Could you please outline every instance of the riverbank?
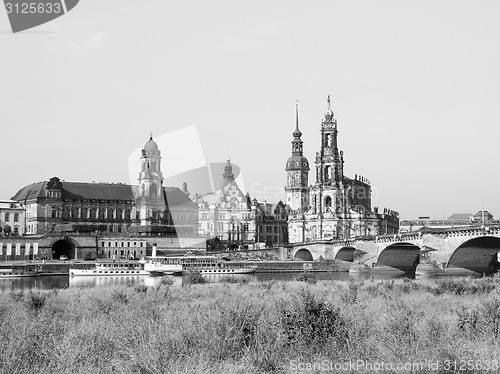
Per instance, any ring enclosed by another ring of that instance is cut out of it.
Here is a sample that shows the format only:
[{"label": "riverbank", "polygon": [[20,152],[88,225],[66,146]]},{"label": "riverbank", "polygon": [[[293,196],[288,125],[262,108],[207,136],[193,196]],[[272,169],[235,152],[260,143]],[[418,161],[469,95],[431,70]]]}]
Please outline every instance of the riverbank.
[{"label": "riverbank", "polygon": [[[442,373],[446,366],[473,362],[476,368],[497,368],[500,348],[500,277],[475,279],[459,278],[424,280],[337,282],[307,280],[303,282],[220,283],[174,287],[168,280],[153,288],[148,286],[73,289],[28,293],[13,292],[0,294],[0,331],[3,348],[0,352],[1,372],[44,373],[171,373],[263,373],[276,372],[287,373],[310,372],[313,365],[347,365],[353,361],[360,365],[414,364],[412,373],[429,373],[431,365],[438,365]],[[468,372],[483,372],[475,369]]]},{"label": "riverbank", "polygon": [[[284,273],[295,272],[299,273],[304,271],[317,272],[326,272],[349,271],[351,263],[339,260],[332,261],[312,262],[306,261],[231,261],[231,263],[240,264],[247,266],[256,266],[256,272],[259,273],[286,272]],[[33,266],[39,266],[41,270],[40,276],[59,275],[68,275],[70,268],[81,269],[92,269],[95,265],[95,261],[71,260],[64,261],[52,260],[47,261],[14,261],[7,263],[0,263],[0,267],[8,268],[12,266],[22,270],[27,270],[33,268]],[[126,261],[117,261],[121,263]]]}]

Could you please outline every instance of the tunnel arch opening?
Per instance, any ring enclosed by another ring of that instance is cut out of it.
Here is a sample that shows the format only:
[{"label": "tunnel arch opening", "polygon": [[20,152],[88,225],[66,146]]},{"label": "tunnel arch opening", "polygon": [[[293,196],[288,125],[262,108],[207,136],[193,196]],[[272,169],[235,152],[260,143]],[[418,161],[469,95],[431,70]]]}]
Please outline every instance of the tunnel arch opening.
[{"label": "tunnel arch opening", "polygon": [[64,239],[60,239],[53,243],[52,248],[52,258],[55,259],[59,259],[62,257],[60,256],[65,256],[69,259],[74,259],[75,257],[76,243],[71,240],[66,238]]}]

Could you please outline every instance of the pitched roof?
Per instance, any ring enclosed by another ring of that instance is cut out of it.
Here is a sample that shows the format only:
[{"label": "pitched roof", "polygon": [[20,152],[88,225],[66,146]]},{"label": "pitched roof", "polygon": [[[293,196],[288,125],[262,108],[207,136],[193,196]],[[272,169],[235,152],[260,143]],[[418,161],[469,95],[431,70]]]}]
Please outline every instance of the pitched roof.
[{"label": "pitched roof", "polygon": [[188,204],[196,205],[183,191],[176,187],[165,187],[163,188],[164,192],[164,196],[166,197],[168,206],[171,207]]}]

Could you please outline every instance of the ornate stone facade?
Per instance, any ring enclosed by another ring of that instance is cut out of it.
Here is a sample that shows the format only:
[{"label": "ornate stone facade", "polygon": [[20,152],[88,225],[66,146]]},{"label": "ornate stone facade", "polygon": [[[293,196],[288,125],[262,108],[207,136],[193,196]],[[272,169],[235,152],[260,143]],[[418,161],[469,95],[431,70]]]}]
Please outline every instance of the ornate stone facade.
[{"label": "ornate stone facade", "polygon": [[229,246],[253,245],[255,237],[256,228],[255,221],[256,206],[252,204],[249,195],[242,192],[235,180],[230,160],[228,158],[223,177],[223,183],[220,190],[206,194],[202,196],[196,195],[196,199],[198,206],[199,234],[207,239],[217,238],[222,241],[226,242]]},{"label": "ornate stone facade", "polygon": [[119,183],[91,183],[65,182],[54,176],[48,181],[31,184],[19,190],[12,199],[23,204],[26,208],[26,234],[46,234],[64,232],[95,233],[144,234],[158,234],[170,236],[197,236],[198,216],[197,206],[184,191],[174,187],[164,187],[161,169],[161,153],[152,137],[145,144],[140,156],[141,166],[137,186]]},{"label": "ornate stone facade", "polygon": [[328,106],[321,124],[321,138],[320,149],[316,154],[315,163],[316,177],[314,185],[307,186],[308,180],[309,162],[303,155],[303,149],[300,130],[298,124],[298,109],[297,114],[296,128],[293,134],[292,149],[292,156],[288,159],[286,167],[287,177],[287,185],[285,189],[287,197],[286,203],[290,208],[291,212],[288,218],[288,229],[289,241],[293,243],[337,239],[344,239],[360,236],[371,236],[388,233],[398,232],[398,227],[394,225],[394,218],[398,222],[398,214],[394,211],[389,218],[387,209],[380,215],[377,208],[371,209],[371,189],[370,182],[365,178],[357,175],[352,179],[344,175],[344,161],[343,152],[339,150],[337,121],[331,108],[330,97],[328,97]]}]

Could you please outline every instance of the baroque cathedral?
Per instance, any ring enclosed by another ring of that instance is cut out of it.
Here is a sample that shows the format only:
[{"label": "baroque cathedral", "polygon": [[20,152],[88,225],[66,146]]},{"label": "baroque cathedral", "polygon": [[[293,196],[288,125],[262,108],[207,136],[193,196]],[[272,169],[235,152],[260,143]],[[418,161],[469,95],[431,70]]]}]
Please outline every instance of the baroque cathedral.
[{"label": "baroque cathedral", "polygon": [[292,154],[286,164],[287,179],[286,192],[286,203],[290,210],[288,218],[288,234],[290,243],[295,243],[337,239],[339,240],[362,236],[371,236],[397,233],[399,229],[399,217],[397,212],[386,209],[381,213],[371,207],[371,188],[370,183],[365,177],[355,175],[354,179],[344,176],[344,155],[338,146],[338,134],[337,121],[331,108],[330,96],[328,96],[327,107],[320,129],[321,137],[320,148],[314,160],[316,175],[314,184],[309,185],[309,172],[311,168],[308,160],[303,154],[303,143],[301,139],[302,133],[299,129],[298,110],[298,103],[296,107],[296,127],[293,133],[292,148]]}]

